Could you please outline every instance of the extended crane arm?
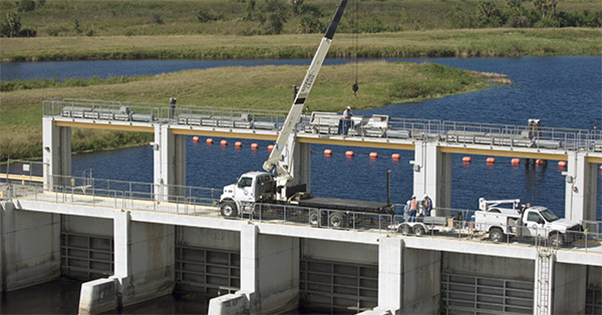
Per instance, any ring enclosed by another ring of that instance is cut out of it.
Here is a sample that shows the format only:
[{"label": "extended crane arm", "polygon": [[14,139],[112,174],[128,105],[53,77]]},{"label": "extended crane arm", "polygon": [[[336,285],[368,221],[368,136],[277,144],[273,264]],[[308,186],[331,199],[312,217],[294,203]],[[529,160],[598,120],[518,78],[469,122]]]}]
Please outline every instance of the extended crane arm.
[{"label": "extended crane arm", "polygon": [[266,171],[270,171],[275,165],[278,175],[289,179],[292,178],[289,171],[279,166],[278,160],[282,160],[282,156],[285,148],[289,143],[293,131],[301,116],[307,96],[308,96],[332,42],[332,41],[348,0],[341,0],[341,1],[317,50],[307,72],[284,123],[275,145],[268,159],[264,162],[263,167]]}]

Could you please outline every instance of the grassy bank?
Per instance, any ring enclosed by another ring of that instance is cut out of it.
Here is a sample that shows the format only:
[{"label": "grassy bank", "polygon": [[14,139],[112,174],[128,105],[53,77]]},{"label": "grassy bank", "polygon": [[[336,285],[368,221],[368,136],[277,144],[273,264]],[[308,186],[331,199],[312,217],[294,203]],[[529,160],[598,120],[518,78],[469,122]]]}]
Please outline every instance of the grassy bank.
[{"label": "grassy bank", "polygon": [[[45,88],[21,89],[1,93],[2,103],[0,110],[0,159],[37,157],[41,155],[41,134],[42,100],[60,97],[160,103],[166,104],[169,97],[178,97],[178,104],[280,110],[288,110],[290,106],[291,85],[301,83],[306,70],[306,66],[265,66],[261,67],[234,67],[191,70],[153,76],[136,77],[128,82],[107,84],[92,82],[89,86],[77,87],[60,84]],[[359,65],[360,81],[359,95],[355,98],[351,92],[353,64],[323,67],[307,103],[311,110],[340,111],[348,104],[358,109],[381,106],[393,103],[433,98],[485,89],[491,85],[491,81],[483,75],[430,63],[419,64],[403,63],[370,62]],[[83,129],[73,131],[73,148],[75,152],[112,148],[139,143],[148,143],[152,135],[123,133]]]},{"label": "grassy bank", "polygon": [[[291,58],[311,58],[322,35],[312,35],[232,36],[198,35],[184,36],[154,36],[74,37],[14,38],[0,38],[0,44],[2,61],[82,60],[108,59],[224,59]],[[602,51],[602,29],[576,28],[564,28],[562,29],[490,29],[413,31],[393,33],[363,34],[359,36],[359,46],[358,53],[360,57],[415,57],[419,56],[442,57],[456,56],[461,57],[481,56],[492,57],[509,56],[600,55]],[[330,57],[350,57],[355,50],[352,35],[340,34],[335,37],[335,41],[329,53]]]}]

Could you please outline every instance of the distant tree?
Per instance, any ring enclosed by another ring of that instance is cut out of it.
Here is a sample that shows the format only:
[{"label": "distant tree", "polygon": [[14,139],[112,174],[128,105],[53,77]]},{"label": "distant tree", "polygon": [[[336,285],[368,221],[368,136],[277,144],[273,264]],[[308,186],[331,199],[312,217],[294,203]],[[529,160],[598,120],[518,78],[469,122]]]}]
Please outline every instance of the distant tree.
[{"label": "distant tree", "polygon": [[17,14],[13,12],[8,12],[4,17],[0,25],[1,37],[18,37],[21,29],[21,25],[20,18]]},{"label": "distant tree", "polygon": [[47,0],[37,0],[37,4],[38,2],[37,6],[39,7],[43,7],[45,5],[46,1]]},{"label": "distant tree", "polygon": [[293,13],[297,16],[301,15],[300,14],[300,7],[302,6],[303,2],[303,0],[291,0],[291,3],[293,7]]},{"label": "distant tree", "polygon": [[73,29],[76,33],[80,34],[84,31],[81,28],[81,26],[77,18],[76,20],[75,18],[74,22]]},{"label": "distant tree", "polygon": [[197,19],[202,23],[210,22],[211,21],[215,21],[219,19],[219,17],[213,14],[207,12],[203,10],[199,10],[197,13]]},{"label": "distant tree", "polygon": [[264,29],[264,33],[269,35],[274,34],[281,34],[284,26],[288,19],[289,11],[284,1],[280,0],[265,0],[264,4],[261,8],[261,13],[258,18]]},{"label": "distant tree", "polygon": [[244,18],[242,19],[246,20],[251,21],[255,20],[256,12],[256,0],[248,0],[247,2],[246,9],[245,7],[246,14]]},{"label": "distant tree", "polygon": [[533,4],[536,10],[540,12],[540,13],[543,19],[544,18],[550,13],[555,14],[556,12],[557,1],[555,0],[533,0]]}]

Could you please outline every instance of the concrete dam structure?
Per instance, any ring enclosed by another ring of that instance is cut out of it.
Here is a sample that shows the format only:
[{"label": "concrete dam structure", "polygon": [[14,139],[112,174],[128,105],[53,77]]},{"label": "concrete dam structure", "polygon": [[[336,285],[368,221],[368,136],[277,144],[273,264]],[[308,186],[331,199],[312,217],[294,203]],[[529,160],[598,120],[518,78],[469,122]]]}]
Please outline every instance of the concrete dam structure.
[{"label": "concrete dam structure", "polygon": [[[285,313],[304,305],[329,313],[384,314],[568,314],[600,314],[602,310],[602,252],[600,224],[596,221],[597,187],[597,164],[602,163],[602,143],[599,135],[573,131],[536,130],[537,137],[518,126],[490,128],[439,123],[375,118],[359,121],[347,136],[331,131],[332,122],[306,116],[296,132],[297,146],[293,170],[295,177],[310,181],[309,148],[315,143],[414,150],[414,195],[431,195],[437,206],[435,216],[451,221],[451,153],[463,153],[565,160],[568,164],[566,185],[565,218],[581,222],[587,229],[576,242],[560,247],[551,246],[547,238],[510,238],[495,244],[464,221],[453,222],[453,231],[418,236],[401,234],[391,227],[396,220],[393,214],[354,214],[344,226],[331,226],[328,222],[312,225],[308,217],[312,210],[291,205],[261,207],[256,214],[224,219],[215,204],[220,191],[186,186],[185,139],[189,135],[275,140],[282,117],[270,119],[267,113],[207,113],[208,109],[179,108],[175,113],[148,105],[75,100],[52,100],[44,103],[43,176],[5,180],[0,189],[1,281],[4,293],[66,276],[86,280],[80,291],[80,313],[102,313],[170,294],[176,289],[210,295],[209,314]],[[141,183],[95,180],[71,176],[71,128],[75,127],[154,132],[154,183]]]}]

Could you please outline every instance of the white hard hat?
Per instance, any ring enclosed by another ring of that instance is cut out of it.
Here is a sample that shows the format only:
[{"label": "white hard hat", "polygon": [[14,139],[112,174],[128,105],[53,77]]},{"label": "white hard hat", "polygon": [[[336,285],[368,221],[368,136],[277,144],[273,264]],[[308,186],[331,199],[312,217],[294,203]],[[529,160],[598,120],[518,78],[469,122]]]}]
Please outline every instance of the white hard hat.
[{"label": "white hard hat", "polygon": [[416,196],[414,195],[412,195],[412,198],[416,198]]},{"label": "white hard hat", "polygon": [[351,107],[349,106],[347,106],[347,109],[351,109]]},{"label": "white hard hat", "polygon": [[424,194],[424,198],[427,198],[429,196],[426,194]]}]

